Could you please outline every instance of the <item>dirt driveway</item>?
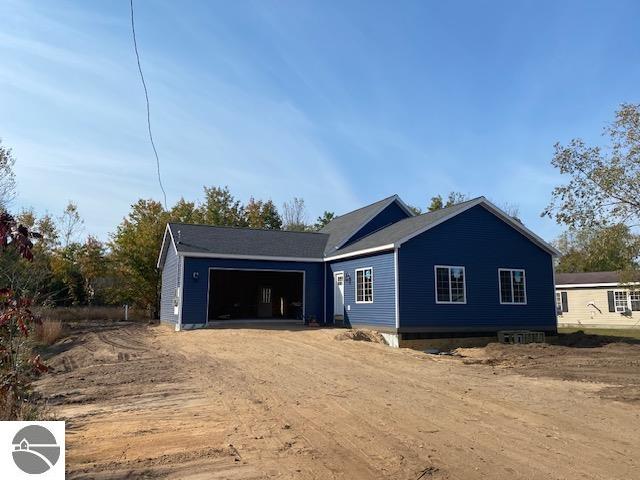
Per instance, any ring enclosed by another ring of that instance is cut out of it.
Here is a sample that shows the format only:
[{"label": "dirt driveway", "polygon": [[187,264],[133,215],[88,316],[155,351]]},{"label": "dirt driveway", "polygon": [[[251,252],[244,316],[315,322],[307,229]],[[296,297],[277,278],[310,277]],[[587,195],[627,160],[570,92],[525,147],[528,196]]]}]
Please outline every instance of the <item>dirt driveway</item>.
[{"label": "dirt driveway", "polygon": [[[69,478],[310,479],[597,479],[640,479],[640,403],[632,401],[618,402],[602,394],[611,385],[516,373],[517,368],[486,360],[487,351],[470,359],[430,355],[363,342],[335,340],[336,330],[209,330],[175,333],[166,328],[131,325],[81,329],[56,346],[56,354],[48,360],[57,371],[39,380],[38,387],[58,415],[68,420],[67,459]],[[629,346],[636,358],[640,360],[640,346]]]}]

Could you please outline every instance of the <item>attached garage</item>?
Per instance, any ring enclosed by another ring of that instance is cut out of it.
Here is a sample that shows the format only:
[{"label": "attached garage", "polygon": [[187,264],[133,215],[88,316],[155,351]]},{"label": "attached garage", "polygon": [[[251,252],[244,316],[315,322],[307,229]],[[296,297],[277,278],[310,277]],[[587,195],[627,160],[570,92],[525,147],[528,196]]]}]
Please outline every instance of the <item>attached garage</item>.
[{"label": "attached garage", "polygon": [[257,270],[217,268],[209,268],[208,307],[208,322],[215,322],[229,320],[270,320],[274,319],[303,320],[304,316],[304,295],[305,271],[268,270],[264,269]]}]

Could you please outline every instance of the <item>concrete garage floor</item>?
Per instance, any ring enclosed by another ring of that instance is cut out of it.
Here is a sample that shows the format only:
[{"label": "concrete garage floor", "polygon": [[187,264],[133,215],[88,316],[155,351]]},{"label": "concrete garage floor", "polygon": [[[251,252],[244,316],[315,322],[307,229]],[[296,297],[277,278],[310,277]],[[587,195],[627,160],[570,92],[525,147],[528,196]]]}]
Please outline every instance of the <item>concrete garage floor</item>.
[{"label": "concrete garage floor", "polygon": [[[633,396],[627,401],[611,400],[606,383],[551,378],[542,370],[532,370],[532,376],[521,375],[528,362],[491,361],[491,348],[465,358],[429,355],[405,349],[392,349],[379,344],[334,339],[341,330],[213,329],[176,333],[165,327],[106,325],[79,325],[69,338],[54,346],[48,361],[55,371],[36,384],[56,415],[67,419],[67,466],[69,478],[314,479],[618,479],[638,478],[640,403]],[[640,361],[640,347],[626,344],[625,360]],[[554,369],[563,368],[562,354],[558,354]],[[598,369],[596,360],[585,358],[592,371]],[[605,356],[608,345],[594,350]],[[579,354],[589,356],[589,350],[581,347]],[[617,366],[617,379],[623,378]]]}]

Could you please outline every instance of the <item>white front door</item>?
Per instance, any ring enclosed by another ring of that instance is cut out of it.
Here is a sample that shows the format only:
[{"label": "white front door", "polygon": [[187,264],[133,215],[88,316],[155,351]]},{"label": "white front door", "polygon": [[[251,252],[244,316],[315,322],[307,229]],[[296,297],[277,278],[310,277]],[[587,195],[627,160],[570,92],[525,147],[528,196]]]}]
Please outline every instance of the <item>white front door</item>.
[{"label": "white front door", "polygon": [[338,272],[334,274],[334,318],[343,319],[344,315],[344,272]]}]

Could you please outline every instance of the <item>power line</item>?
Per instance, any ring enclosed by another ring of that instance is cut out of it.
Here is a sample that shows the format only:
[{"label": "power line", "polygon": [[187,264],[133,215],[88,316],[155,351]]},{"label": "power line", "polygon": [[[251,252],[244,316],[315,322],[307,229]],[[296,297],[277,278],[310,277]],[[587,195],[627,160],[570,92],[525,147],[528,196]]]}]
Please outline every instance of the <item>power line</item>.
[{"label": "power line", "polygon": [[150,142],[155,156],[156,162],[158,182],[164,198],[164,208],[167,209],[167,196],[162,182],[160,168],[160,163],[159,158],[153,138],[150,119],[150,106],[148,92],[142,69],[141,67],[140,58],[137,45],[134,18],[134,13],[133,0],[130,0],[131,26],[135,53],[136,55],[138,69],[144,91],[146,101],[147,123]]}]

